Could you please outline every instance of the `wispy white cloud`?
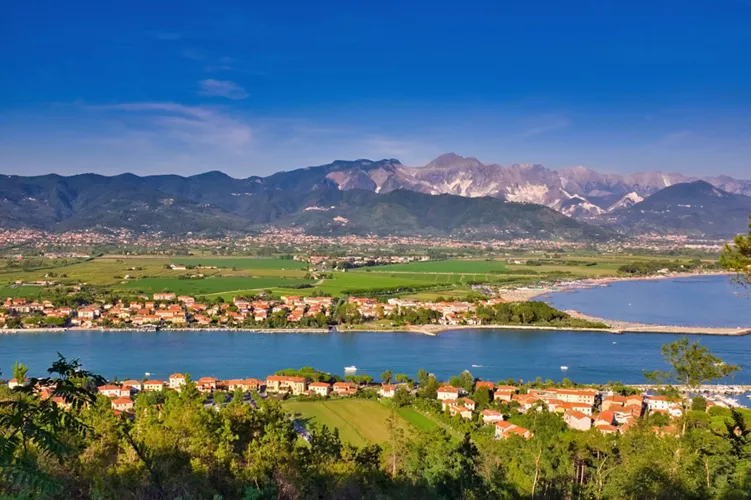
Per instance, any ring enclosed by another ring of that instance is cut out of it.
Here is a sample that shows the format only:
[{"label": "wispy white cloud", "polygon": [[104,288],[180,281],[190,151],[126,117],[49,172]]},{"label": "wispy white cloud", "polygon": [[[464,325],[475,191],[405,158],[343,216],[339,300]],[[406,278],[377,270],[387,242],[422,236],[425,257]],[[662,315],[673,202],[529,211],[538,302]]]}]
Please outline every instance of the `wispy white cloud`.
[{"label": "wispy white cloud", "polygon": [[572,124],[569,119],[560,115],[550,114],[528,120],[523,129],[517,134],[517,138],[523,140],[528,139],[555,131],[567,128]]},{"label": "wispy white cloud", "polygon": [[199,92],[200,95],[208,96],[223,97],[234,100],[241,100],[246,98],[250,95],[241,86],[232,81],[219,80],[213,79],[207,79],[199,82],[200,91]]},{"label": "wispy white cloud", "polygon": [[236,151],[242,150],[250,144],[253,134],[251,127],[245,122],[217,109],[201,106],[189,106],[168,102],[139,102],[96,107],[92,108],[104,111],[127,113],[135,116],[122,122],[134,133],[145,130],[153,131],[158,135],[190,145],[201,144]]}]

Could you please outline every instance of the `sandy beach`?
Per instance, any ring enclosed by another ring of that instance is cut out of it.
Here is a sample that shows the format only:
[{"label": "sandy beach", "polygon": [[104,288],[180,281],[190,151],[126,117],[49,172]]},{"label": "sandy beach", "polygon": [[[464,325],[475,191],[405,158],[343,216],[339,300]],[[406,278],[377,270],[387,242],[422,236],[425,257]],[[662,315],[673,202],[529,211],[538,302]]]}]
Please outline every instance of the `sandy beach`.
[{"label": "sandy beach", "polygon": [[611,277],[584,279],[560,282],[553,285],[549,285],[537,287],[524,287],[504,289],[499,289],[499,296],[509,302],[526,301],[538,299],[549,293],[589,288],[601,286],[608,286],[613,283],[628,281],[654,281],[679,278],[688,278],[704,276],[734,276],[734,273],[724,272],[707,272],[705,273],[671,273],[663,275],[651,276],[627,277]]}]

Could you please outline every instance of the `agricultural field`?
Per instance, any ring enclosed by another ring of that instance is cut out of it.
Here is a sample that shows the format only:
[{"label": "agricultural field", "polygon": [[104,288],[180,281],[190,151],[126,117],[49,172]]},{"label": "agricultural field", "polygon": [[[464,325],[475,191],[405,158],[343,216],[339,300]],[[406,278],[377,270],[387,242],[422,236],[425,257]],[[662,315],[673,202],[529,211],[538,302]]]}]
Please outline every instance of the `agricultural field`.
[{"label": "agricultural field", "polygon": [[308,266],[306,262],[287,259],[261,258],[227,257],[194,257],[175,257],[171,259],[171,263],[194,266],[213,266],[218,268],[227,269],[235,268],[239,270],[306,270]]},{"label": "agricultural field", "polygon": [[[341,440],[361,447],[370,443],[380,443],[388,440],[388,432],[386,421],[390,414],[390,410],[384,405],[374,400],[356,399],[344,399],[310,402],[303,402],[291,401],[283,403],[284,408],[295,415],[306,427],[327,425],[329,429],[338,428]],[[398,425],[407,432],[411,431],[413,427],[410,421],[397,414]],[[424,428],[428,423],[422,422],[414,427]]]},{"label": "agricultural field", "polygon": [[481,274],[497,272],[503,272],[507,270],[507,266],[506,262],[497,260],[472,260],[451,259],[445,260],[414,262],[400,264],[394,264],[364,268],[360,268],[358,272],[364,272],[368,270],[376,272],[435,273]]},{"label": "agricultural field", "polygon": [[202,279],[157,278],[145,278],[118,285],[118,289],[150,294],[161,292],[172,292],[179,294],[198,296],[206,295],[211,296],[230,292],[235,295],[244,295],[244,292],[261,291],[269,288],[310,284],[311,280],[285,278],[263,277],[256,278],[252,277],[232,277],[216,276]]}]

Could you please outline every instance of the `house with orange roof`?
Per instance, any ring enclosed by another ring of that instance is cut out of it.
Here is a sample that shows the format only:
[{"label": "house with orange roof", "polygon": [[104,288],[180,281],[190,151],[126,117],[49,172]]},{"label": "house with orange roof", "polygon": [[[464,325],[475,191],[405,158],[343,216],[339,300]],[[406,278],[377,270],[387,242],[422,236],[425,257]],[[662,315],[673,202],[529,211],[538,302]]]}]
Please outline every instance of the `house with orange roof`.
[{"label": "house with orange roof", "polygon": [[529,410],[533,406],[541,399],[533,395],[527,394],[514,394],[512,397],[512,401],[516,401],[520,406],[519,410],[523,413]]},{"label": "house with orange roof", "polygon": [[479,389],[480,387],[484,387],[488,389],[492,397],[493,391],[494,393],[495,386],[494,382],[490,381],[484,381],[480,380],[475,383],[475,390]]},{"label": "house with orange roof", "polygon": [[616,426],[601,423],[594,426],[597,430],[604,434],[614,434],[618,432],[618,430]]},{"label": "house with orange roof", "polygon": [[441,400],[448,399],[457,399],[460,395],[460,391],[459,389],[449,385],[445,385],[437,388],[437,399]]},{"label": "house with orange roof", "polygon": [[119,411],[128,411],[133,409],[134,405],[134,401],[129,397],[122,397],[111,400],[112,408]]},{"label": "house with orange roof", "polygon": [[331,384],[324,382],[313,382],[308,385],[310,394],[315,394],[324,397],[328,397],[332,390]]},{"label": "house with orange roof", "polygon": [[449,408],[450,416],[454,416],[458,415],[466,419],[471,419],[473,414],[471,410],[462,405],[458,404],[459,405],[451,406]]},{"label": "house with orange roof", "polygon": [[464,397],[462,401],[464,406],[470,410],[473,411],[475,410],[477,405],[475,401],[469,398],[465,397]]},{"label": "house with orange roof", "polygon": [[145,391],[159,391],[163,390],[165,386],[165,382],[160,380],[149,380],[144,382],[143,386]]},{"label": "house with orange roof", "polygon": [[566,410],[564,414],[564,420],[569,428],[576,430],[585,431],[591,429],[592,425],[592,421],[591,417],[579,411],[575,410]]},{"label": "house with orange roof", "polygon": [[602,399],[601,409],[605,411],[611,410],[615,410],[623,408],[627,403],[627,399],[625,396],[615,395],[609,395]]},{"label": "house with orange roof", "polygon": [[143,390],[143,383],[137,380],[131,379],[130,380],[126,380],[122,382],[123,386],[128,386],[132,388],[134,390],[139,392]]},{"label": "house with orange roof", "polygon": [[598,393],[595,389],[555,389],[554,392],[557,393],[557,398],[563,400],[564,402],[581,403],[587,404],[591,406],[595,405],[595,400]]},{"label": "house with orange roof", "polygon": [[493,398],[501,401],[508,402],[512,400],[513,395],[517,393],[517,388],[513,386],[500,386],[496,388],[493,394]]},{"label": "house with orange roof", "polygon": [[569,402],[565,402],[561,404],[556,406],[556,411],[563,412],[570,410],[575,410],[584,413],[585,415],[592,416],[593,412],[592,406],[585,403]]},{"label": "house with orange roof", "polygon": [[169,388],[173,389],[178,390],[186,383],[186,378],[184,374],[176,373],[169,376]]},{"label": "house with orange roof", "polygon": [[505,420],[504,419],[503,414],[495,410],[491,409],[486,409],[481,412],[482,418],[484,424],[490,424]]},{"label": "house with orange roof", "polygon": [[397,389],[397,386],[392,384],[383,384],[379,390],[379,395],[382,397],[389,398],[393,398]]},{"label": "house with orange roof", "polygon": [[450,408],[459,404],[458,400],[454,399],[442,399],[441,402],[442,409],[444,412],[448,408]]},{"label": "house with orange roof", "polygon": [[108,385],[103,385],[98,387],[98,392],[108,397],[120,397],[120,395],[129,395],[129,391],[125,394],[123,392],[122,388],[118,385],[110,384],[106,384]]},{"label": "house with orange roof", "polygon": [[200,377],[196,383],[198,390],[202,392],[211,392],[217,389],[217,379],[214,377]]},{"label": "house with orange roof", "polygon": [[282,392],[289,392],[295,395],[299,395],[304,394],[307,389],[307,381],[304,377],[271,375],[266,377],[266,387],[267,392],[277,393]]},{"label": "house with orange roof", "polygon": [[346,395],[349,390],[353,389],[356,391],[357,387],[355,383],[351,382],[335,382],[333,385],[333,393],[340,395]]},{"label": "house with orange roof", "polygon": [[595,426],[602,424],[612,425],[616,425],[616,419],[614,413],[610,411],[603,411],[595,416],[594,423]]},{"label": "house with orange roof", "polygon": [[19,382],[17,378],[13,378],[8,381],[8,388],[12,390],[19,386],[24,385],[28,382],[29,379],[27,377],[24,381],[23,384]]},{"label": "house with orange roof", "polygon": [[529,430],[511,423],[507,421],[501,421],[495,423],[496,430],[495,435],[495,439],[505,439],[513,435],[517,435],[522,437],[525,439],[529,439],[534,436],[532,434]]}]

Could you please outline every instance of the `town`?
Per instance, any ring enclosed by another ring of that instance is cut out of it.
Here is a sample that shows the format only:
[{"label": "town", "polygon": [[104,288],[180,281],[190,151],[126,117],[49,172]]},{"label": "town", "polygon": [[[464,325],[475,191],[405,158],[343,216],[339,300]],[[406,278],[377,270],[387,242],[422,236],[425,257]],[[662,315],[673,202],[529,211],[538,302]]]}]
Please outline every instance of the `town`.
[{"label": "town", "polygon": [[[351,323],[388,318],[399,321],[405,318],[413,322],[455,326],[489,323],[478,315],[479,310],[506,303],[501,297],[473,301],[443,301],[434,302],[397,298],[382,300],[376,298],[350,297],[343,299],[324,297],[282,296],[278,298],[262,297],[250,298],[236,297],[229,303],[216,301],[212,304],[201,302],[190,296],[179,296],[174,293],[156,293],[149,297],[142,296],[132,301],[96,302],[80,306],[57,306],[49,300],[40,302],[19,298],[7,298],[0,307],[0,329],[56,328],[68,327],[84,329],[101,328],[162,328],[255,327],[274,328],[295,326],[325,328],[335,323]],[[569,316],[539,302],[535,307],[551,311],[549,319],[553,319],[556,313],[560,319]],[[534,312],[530,312],[529,320],[533,319]]]}]

